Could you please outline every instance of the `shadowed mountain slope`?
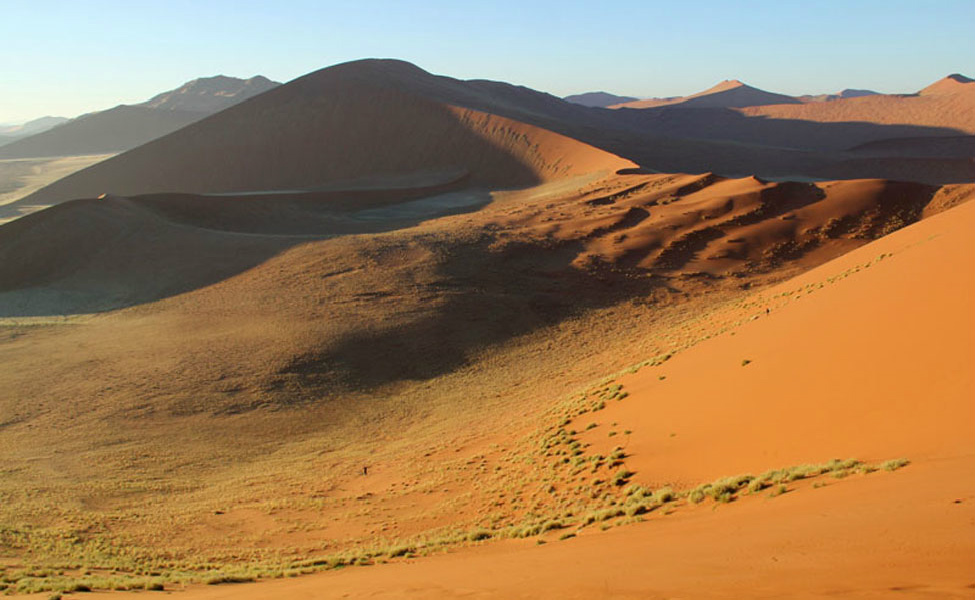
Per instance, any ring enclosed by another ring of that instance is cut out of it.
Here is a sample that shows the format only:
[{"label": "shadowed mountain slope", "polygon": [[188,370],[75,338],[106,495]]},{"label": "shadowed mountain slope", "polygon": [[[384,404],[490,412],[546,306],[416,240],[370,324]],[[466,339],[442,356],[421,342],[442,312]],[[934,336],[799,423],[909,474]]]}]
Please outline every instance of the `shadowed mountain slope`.
[{"label": "shadowed mountain slope", "polygon": [[871,90],[853,89],[845,89],[837,93],[832,94],[806,95],[795,97],[803,102],[825,102],[848,98],[876,95],[878,93]]},{"label": "shadowed mountain slope", "polygon": [[32,120],[22,124],[13,126],[0,126],[0,136],[10,140],[36,134],[50,129],[68,121],[69,119],[62,117],[47,116]]},{"label": "shadowed mountain slope", "polygon": [[568,102],[589,107],[605,108],[610,106],[637,101],[639,98],[625,96],[621,96],[601,91],[589,92],[566,96],[562,99]]},{"label": "shadowed mountain slope", "polygon": [[27,158],[115,153],[124,151],[181,128],[204,117],[204,113],[173,110],[160,110],[139,106],[120,105],[109,110],[88,114],[41,133],[24,138],[0,148],[0,158]]},{"label": "shadowed mountain slope", "polygon": [[167,110],[181,110],[213,114],[228,107],[281,85],[262,76],[257,76],[247,79],[241,79],[219,75],[218,76],[195,79],[176,89],[164,92],[139,105],[151,108]]}]

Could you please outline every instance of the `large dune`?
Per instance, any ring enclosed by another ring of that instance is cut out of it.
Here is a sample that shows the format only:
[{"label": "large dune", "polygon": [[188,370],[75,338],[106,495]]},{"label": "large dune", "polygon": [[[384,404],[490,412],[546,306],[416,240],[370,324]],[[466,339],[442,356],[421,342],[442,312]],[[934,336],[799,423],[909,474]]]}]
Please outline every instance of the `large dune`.
[{"label": "large dune", "polygon": [[159,192],[220,192],[313,189],[340,181],[406,175],[418,172],[461,170],[468,172],[471,184],[495,187],[525,186],[595,171],[611,171],[636,165],[563,136],[501,117],[438,102],[412,92],[412,73],[399,63],[371,63],[342,65],[311,74],[171,135],[57,182],[32,197],[34,201],[96,196],[104,192],[125,195]]},{"label": "large dune", "polygon": [[[288,597],[525,598],[657,597],[778,598],[969,597],[975,546],[975,384],[973,379],[975,282],[973,275],[975,204],[970,203],[907,228],[707,317],[715,334],[727,319],[739,319],[727,330],[656,367],[647,367],[619,380],[630,396],[565,425],[579,431],[586,452],[606,454],[614,444],[625,446],[625,466],[636,473],[633,480],[656,488],[667,483],[680,490],[717,477],[839,457],[876,461],[903,456],[912,462],[902,470],[789,482],[785,494],[742,495],[729,504],[682,505],[669,514],[654,511],[645,521],[602,532],[592,525],[573,536],[546,535],[547,545],[506,540],[443,555],[242,586],[190,586],[177,596],[189,599]],[[628,433],[607,438],[607,428]]]}]

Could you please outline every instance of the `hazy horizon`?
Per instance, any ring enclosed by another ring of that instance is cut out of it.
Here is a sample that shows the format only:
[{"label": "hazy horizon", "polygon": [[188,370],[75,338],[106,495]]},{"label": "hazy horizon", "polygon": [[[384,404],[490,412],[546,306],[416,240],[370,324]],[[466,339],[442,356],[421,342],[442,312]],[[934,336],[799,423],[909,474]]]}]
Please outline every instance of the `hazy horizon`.
[{"label": "hazy horizon", "polygon": [[11,60],[3,66],[4,93],[0,95],[0,123],[17,124],[45,116],[72,117],[122,104],[138,103],[192,79],[219,74],[243,78],[261,75],[283,83],[321,68],[361,58],[380,57],[407,60],[430,72],[462,79],[493,79],[523,85],[558,96],[597,91],[644,98],[688,95],[727,79],[738,79],[764,90],[792,95],[835,93],[846,88],[869,89],[883,93],[912,93],[953,72],[970,76],[975,43],[966,30],[975,9],[972,1],[941,2],[934,6],[868,1],[852,6],[829,2],[790,5],[764,0],[730,6],[710,0],[690,6],[621,2],[612,10],[569,2],[497,3],[476,12],[438,0],[408,7],[382,0],[367,7],[302,0],[268,5],[214,1],[203,6],[181,0],[158,7],[103,0],[78,5],[56,0],[41,3],[15,1],[0,7]]}]

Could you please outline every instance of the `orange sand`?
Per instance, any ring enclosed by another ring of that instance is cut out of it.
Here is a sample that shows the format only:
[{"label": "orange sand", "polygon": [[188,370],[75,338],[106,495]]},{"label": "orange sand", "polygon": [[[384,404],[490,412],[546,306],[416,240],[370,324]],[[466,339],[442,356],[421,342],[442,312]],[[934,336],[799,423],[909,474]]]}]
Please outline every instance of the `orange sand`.
[{"label": "orange sand", "polygon": [[[704,505],[628,527],[537,547],[526,542],[504,542],[443,556],[250,585],[191,588],[182,598],[701,598],[790,598],[972,597],[975,592],[975,412],[973,320],[975,204],[969,203],[900,231],[764,293],[743,314],[755,313],[759,318],[664,363],[620,380],[632,396],[591,417],[634,431],[626,447],[640,482],[694,483],[717,476],[848,456],[874,460],[904,456],[914,463],[900,471],[826,480],[826,487],[792,484],[796,492],[777,497],[746,497],[728,506]],[[800,298],[775,294],[801,288],[805,290]]]}]

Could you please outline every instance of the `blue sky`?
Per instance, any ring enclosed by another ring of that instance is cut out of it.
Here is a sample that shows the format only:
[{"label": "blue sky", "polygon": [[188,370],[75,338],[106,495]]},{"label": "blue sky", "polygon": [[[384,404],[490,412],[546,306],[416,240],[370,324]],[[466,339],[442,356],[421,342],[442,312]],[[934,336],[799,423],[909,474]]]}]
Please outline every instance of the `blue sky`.
[{"label": "blue sky", "polygon": [[405,58],[432,72],[462,78],[500,79],[560,95],[598,89],[634,96],[668,96],[694,93],[731,77],[767,90],[791,94],[831,92],[854,86],[885,92],[912,92],[953,71],[975,76],[975,0],[796,1],[784,0],[669,2],[619,0],[614,3],[560,1],[336,1],[280,0],[273,2],[241,0],[0,0],[0,122],[18,122],[48,114],[68,116],[140,101],[199,76],[223,74],[241,77],[262,74],[282,82],[326,66],[363,57]]}]

